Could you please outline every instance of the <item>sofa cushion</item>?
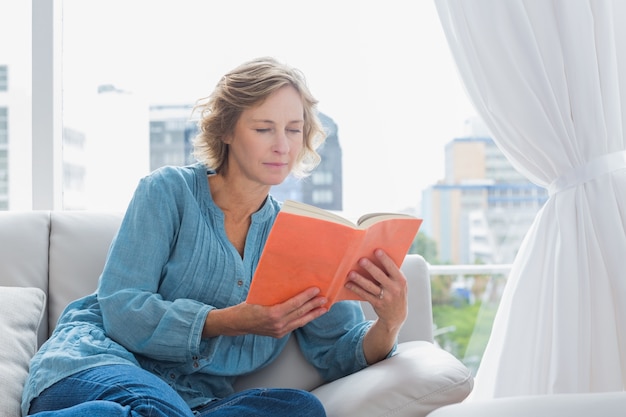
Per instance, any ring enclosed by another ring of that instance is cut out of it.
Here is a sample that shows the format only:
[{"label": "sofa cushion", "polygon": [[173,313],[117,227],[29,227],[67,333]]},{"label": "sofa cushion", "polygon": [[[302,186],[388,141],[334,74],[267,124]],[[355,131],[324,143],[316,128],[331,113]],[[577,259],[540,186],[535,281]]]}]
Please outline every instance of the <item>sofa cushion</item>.
[{"label": "sofa cushion", "polygon": [[466,367],[452,355],[429,342],[421,341],[401,343],[397,352],[394,356],[355,373],[315,389],[313,393],[322,401],[329,417],[357,416],[362,417],[381,417],[385,416],[404,417],[422,417],[427,415],[433,410],[445,405],[457,403],[465,399],[473,389],[473,378]]},{"label": "sofa cushion", "polygon": [[24,383],[28,373],[30,360],[38,348],[37,334],[44,310],[46,297],[44,292],[38,288],[0,287],[0,332],[1,336],[0,349],[0,416],[19,416],[21,412],[20,404]]},{"label": "sofa cushion", "polygon": [[[42,289],[48,295],[49,238],[50,232],[50,212],[44,211],[26,211],[22,212],[10,211],[0,211],[0,286],[11,287],[34,287]],[[39,330],[39,344],[43,343],[48,338],[47,313],[46,311]]]},{"label": "sofa cushion", "polygon": [[99,277],[102,271],[111,242],[118,229],[122,219],[122,213],[112,212],[56,211],[51,213],[50,232],[49,292],[48,290],[49,330],[51,334],[54,329],[58,319],[68,303],[91,293],[96,289]]}]

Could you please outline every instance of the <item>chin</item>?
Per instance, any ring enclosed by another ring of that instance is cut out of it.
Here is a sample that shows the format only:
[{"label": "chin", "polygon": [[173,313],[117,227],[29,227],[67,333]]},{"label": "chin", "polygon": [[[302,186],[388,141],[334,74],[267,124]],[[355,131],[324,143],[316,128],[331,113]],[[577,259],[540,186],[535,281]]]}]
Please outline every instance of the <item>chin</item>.
[{"label": "chin", "polygon": [[276,185],[280,184],[286,180],[289,174],[289,172],[284,172],[286,173],[274,173],[266,177],[267,182],[272,185]]},{"label": "chin", "polygon": [[268,185],[272,186],[276,186],[281,184],[285,181],[286,177],[278,180],[268,182]]}]

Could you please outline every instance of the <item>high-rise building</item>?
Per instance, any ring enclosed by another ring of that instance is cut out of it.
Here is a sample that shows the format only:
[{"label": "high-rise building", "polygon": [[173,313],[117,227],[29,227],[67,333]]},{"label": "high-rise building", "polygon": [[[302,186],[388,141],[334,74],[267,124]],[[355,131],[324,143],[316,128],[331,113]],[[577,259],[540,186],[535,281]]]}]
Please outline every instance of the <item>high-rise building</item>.
[{"label": "high-rise building", "polygon": [[439,261],[461,264],[486,263],[509,263],[513,261],[521,243],[537,212],[548,198],[547,190],[530,182],[513,167],[498,148],[492,138],[487,136],[475,136],[475,130],[466,137],[457,138],[448,143],[445,150],[445,178],[422,192],[422,215],[425,221],[420,230],[438,243]]},{"label": "high-rise building", "polygon": [[8,65],[0,65],[0,210],[7,210],[9,202],[8,199],[9,176],[8,167],[8,139],[9,135],[8,130],[8,107],[6,104],[6,100],[4,97],[8,88]]},{"label": "high-rise building", "polygon": [[30,50],[32,43],[32,31],[29,23],[32,12],[31,1],[3,0],[0,6],[0,154],[0,210],[23,210],[32,208],[32,188],[28,185],[32,178],[32,106],[32,55]]},{"label": "high-rise building", "polygon": [[30,174],[23,169],[29,163],[27,151],[29,144],[28,139],[31,134],[31,127],[30,120],[28,115],[30,111],[28,94],[24,87],[28,79],[22,71],[24,68],[23,61],[13,65],[10,54],[6,55],[9,61],[4,61],[6,51],[0,49],[0,210],[7,210],[19,207],[28,207],[31,197],[29,190],[22,186],[24,177]]},{"label": "high-rise building", "polygon": [[[288,199],[299,201],[326,209],[338,211],[342,209],[342,153],[338,138],[338,127],[332,119],[324,114],[319,113],[320,120],[327,134],[327,139],[318,150],[322,160],[309,177],[300,180],[290,176],[281,184],[272,188],[271,192],[274,197],[281,201]],[[150,166],[151,170],[167,165],[186,165],[195,161],[192,155],[192,141],[197,133],[196,121],[192,120],[192,106],[186,105],[152,105],[150,109]]]},{"label": "high-rise building", "polygon": [[194,161],[192,154],[192,141],[197,132],[196,122],[191,119],[193,108],[191,105],[152,105],[150,109],[150,169],[154,170],[165,165],[181,166],[189,164]]},{"label": "high-rise building", "polygon": [[68,210],[81,210],[88,207],[86,199],[86,181],[87,169],[85,148],[86,150],[87,137],[84,132],[71,127],[64,127],[63,129],[62,186],[63,194],[62,201],[63,209]]},{"label": "high-rise building", "polygon": [[332,119],[323,113],[319,113],[319,117],[325,130],[327,137],[318,150],[322,160],[309,177],[298,179],[291,176],[281,184],[273,187],[271,192],[274,197],[281,201],[289,199],[304,202],[328,210],[341,211],[343,207],[342,200],[343,189],[342,164],[342,152],[338,137],[338,127]]},{"label": "high-rise building", "polygon": [[8,66],[6,65],[0,65],[0,92],[6,92],[8,89]]}]

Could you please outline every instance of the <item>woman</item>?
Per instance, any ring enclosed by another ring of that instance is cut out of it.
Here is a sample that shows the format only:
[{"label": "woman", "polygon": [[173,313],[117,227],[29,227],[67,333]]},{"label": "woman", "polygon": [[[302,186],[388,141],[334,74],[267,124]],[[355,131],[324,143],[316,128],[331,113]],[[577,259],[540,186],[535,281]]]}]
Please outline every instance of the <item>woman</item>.
[{"label": "woman", "polygon": [[284,347],[289,334],[294,332],[304,354],[326,380],[333,380],[359,370],[392,354],[397,334],[406,316],[406,279],[384,252],[376,251],[384,271],[364,259],[362,264],[378,283],[351,271],[348,287],[372,304],[379,317],[375,322],[365,321],[358,302],[340,302],[329,311],[317,288],[311,288],[281,304],[269,307],[247,304],[245,300],[250,281],[280,204],[269,195],[270,186],[281,183],[290,172],[305,176],[320,158],[315,151],[324,135],[315,111],[316,103],[299,72],[268,57],[245,63],[224,76],[208,99],[201,105],[200,132],[195,142],[195,154],[200,162],[188,167],[163,167],[141,180],[110,249],[96,293],[71,303],[61,316],[54,333],[33,359],[23,398],[23,413],[38,416],[255,416],[325,416],[324,408],[309,392],[289,389],[260,389],[234,393],[232,385],[237,376],[254,371],[272,362]]}]

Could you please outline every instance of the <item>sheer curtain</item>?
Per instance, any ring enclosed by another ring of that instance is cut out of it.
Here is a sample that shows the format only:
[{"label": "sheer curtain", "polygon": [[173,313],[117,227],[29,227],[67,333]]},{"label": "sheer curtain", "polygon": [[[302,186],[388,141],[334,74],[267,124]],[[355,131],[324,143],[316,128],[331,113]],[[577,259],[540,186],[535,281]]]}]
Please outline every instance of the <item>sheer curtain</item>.
[{"label": "sheer curtain", "polygon": [[473,400],[519,395],[579,392],[620,391],[624,389],[626,376],[626,1],[619,0],[435,0],[444,30],[469,96],[492,133],[497,144],[514,166],[532,181],[549,189],[550,197],[529,230],[515,260],[493,327],[490,339],[477,374]]}]

